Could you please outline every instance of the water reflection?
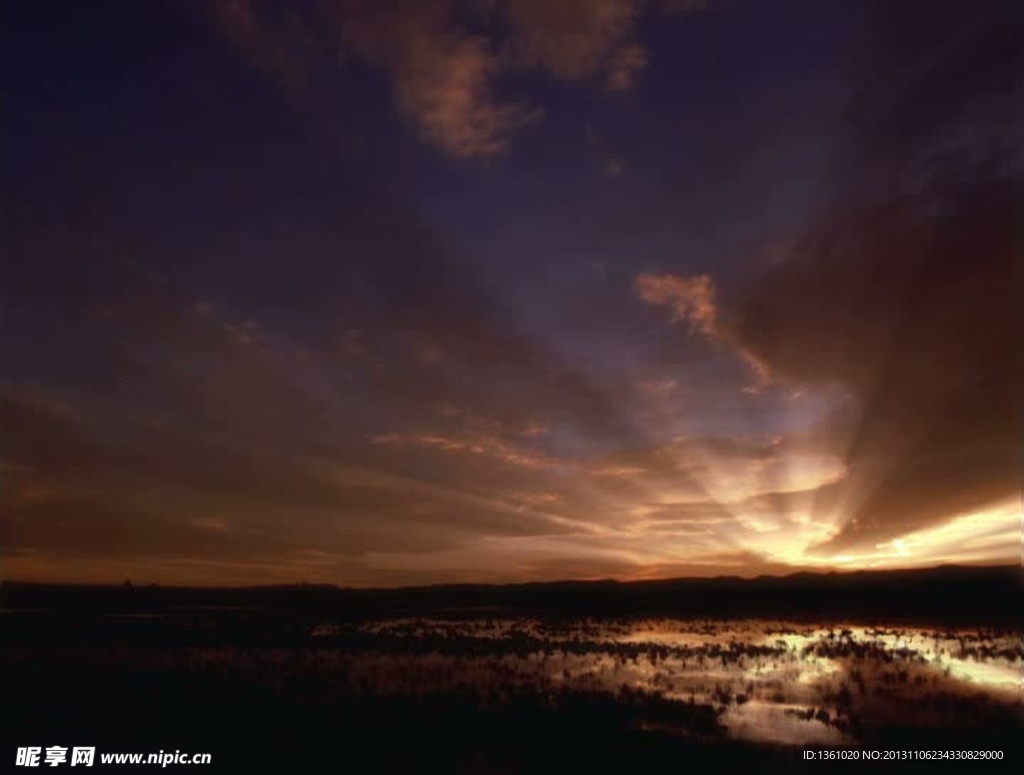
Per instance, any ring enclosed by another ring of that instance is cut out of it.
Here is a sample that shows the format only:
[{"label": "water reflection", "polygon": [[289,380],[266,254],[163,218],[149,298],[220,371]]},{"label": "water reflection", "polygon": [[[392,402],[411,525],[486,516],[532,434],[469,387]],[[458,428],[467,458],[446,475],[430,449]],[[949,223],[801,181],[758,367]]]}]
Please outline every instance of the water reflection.
[{"label": "water reflection", "polygon": [[[711,706],[728,734],[736,738],[792,744],[848,745],[880,723],[935,724],[963,714],[965,705],[1007,710],[1021,701],[1024,653],[1018,633],[969,630],[930,630],[926,628],[884,628],[846,623],[814,624],[771,621],[587,620],[549,622],[539,619],[485,617],[480,619],[410,618],[372,622],[356,628],[358,635],[377,639],[387,654],[336,655],[361,684],[376,692],[443,692],[473,688],[502,698],[520,691],[644,692],[673,702]],[[315,634],[337,637],[345,629],[321,624]]]}]

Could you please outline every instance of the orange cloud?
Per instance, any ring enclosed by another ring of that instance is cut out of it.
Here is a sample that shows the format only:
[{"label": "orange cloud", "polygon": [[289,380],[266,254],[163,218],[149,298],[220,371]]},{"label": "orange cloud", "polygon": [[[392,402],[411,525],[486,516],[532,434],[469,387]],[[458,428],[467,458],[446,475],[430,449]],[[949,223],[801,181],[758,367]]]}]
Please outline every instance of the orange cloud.
[{"label": "orange cloud", "polygon": [[402,448],[432,449],[447,453],[458,453],[489,456],[511,466],[533,469],[558,467],[559,463],[545,456],[525,450],[494,436],[455,436],[436,433],[402,434],[387,433],[370,436],[371,444]]},{"label": "orange cloud", "polygon": [[511,33],[504,43],[505,58],[513,66],[541,68],[562,79],[576,80],[614,71],[619,58],[632,59],[639,71],[646,63],[646,51],[634,41],[636,20],[641,6],[641,0],[507,0],[499,5],[499,13],[507,23]]},{"label": "orange cloud", "polygon": [[629,44],[620,48],[610,59],[607,76],[607,88],[612,91],[628,91],[632,89],[640,72],[648,65],[649,55],[647,49],[637,44]]},{"label": "orange cloud", "polygon": [[544,112],[524,103],[500,102],[492,95],[491,80],[500,71],[500,62],[484,38],[463,36],[460,32],[448,30],[409,41],[396,58],[385,65],[391,70],[397,103],[416,125],[422,140],[452,156],[461,158],[490,156],[503,150],[511,132],[539,121]]},{"label": "orange cloud", "polygon": [[732,332],[722,321],[716,299],[715,283],[708,275],[680,276],[666,273],[658,275],[645,273],[638,276],[636,282],[637,297],[649,305],[665,307],[670,310],[673,322],[689,322],[692,331],[700,332],[709,339],[728,345],[750,366],[757,378],[757,384],[743,388],[744,392],[755,392],[770,381],[770,373],[765,363],[735,338]]},{"label": "orange cloud", "polygon": [[[498,99],[494,91],[495,80],[510,72],[536,69],[558,80],[577,81],[599,79],[609,91],[629,91],[648,62],[648,50],[637,40],[637,22],[645,0],[499,0],[485,4],[474,0],[391,0],[376,2],[349,0],[317,5],[305,13],[292,9],[283,15],[261,0],[231,0],[215,5],[214,20],[250,63],[282,83],[300,83],[316,52],[342,50],[342,61],[360,60],[388,74],[396,104],[416,127],[422,140],[449,155],[461,158],[481,158],[501,153],[513,133],[543,119],[543,108],[522,101]],[[486,36],[474,32],[471,23],[480,22],[490,31]]]},{"label": "orange cloud", "polygon": [[656,275],[650,274],[642,274],[637,277],[636,287],[639,298],[648,304],[667,307],[671,311],[673,322],[688,321],[693,328],[712,338],[717,338],[717,312],[715,302],[715,290],[713,280],[707,275],[684,277],[668,274]]}]

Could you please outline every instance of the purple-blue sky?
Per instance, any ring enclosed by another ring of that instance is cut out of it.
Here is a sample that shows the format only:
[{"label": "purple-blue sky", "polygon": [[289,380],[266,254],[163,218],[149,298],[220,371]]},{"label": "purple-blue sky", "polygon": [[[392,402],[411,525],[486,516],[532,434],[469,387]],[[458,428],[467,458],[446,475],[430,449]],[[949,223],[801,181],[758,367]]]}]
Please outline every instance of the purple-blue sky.
[{"label": "purple-blue sky", "polygon": [[312,580],[356,585],[734,574],[1015,561],[1021,556],[1019,269],[1021,13],[1013,2],[811,2],[755,0],[403,0],[224,1],[23,5],[7,13],[0,64],[4,102],[0,239],[0,575],[9,578],[224,583]]}]

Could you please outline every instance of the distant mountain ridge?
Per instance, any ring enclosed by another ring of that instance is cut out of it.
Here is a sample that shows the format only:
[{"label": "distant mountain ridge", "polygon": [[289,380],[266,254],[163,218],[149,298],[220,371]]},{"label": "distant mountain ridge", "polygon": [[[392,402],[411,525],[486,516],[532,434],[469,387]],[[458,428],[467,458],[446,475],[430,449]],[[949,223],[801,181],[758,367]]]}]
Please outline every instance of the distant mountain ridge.
[{"label": "distant mountain ridge", "polygon": [[268,585],[245,587],[189,587],[47,584],[7,581],[0,584],[0,609],[88,613],[158,613],[187,608],[241,608],[305,617],[334,617],[348,620],[401,615],[427,615],[435,611],[497,609],[515,615],[603,616],[768,617],[887,619],[995,623],[1018,627],[1020,594],[1024,572],[1020,566],[945,566],[926,569],[816,573],[803,571],[785,576],[684,578],[632,581],[611,580],[536,582],[497,585],[457,584],[394,588],[353,588],[322,584]]}]

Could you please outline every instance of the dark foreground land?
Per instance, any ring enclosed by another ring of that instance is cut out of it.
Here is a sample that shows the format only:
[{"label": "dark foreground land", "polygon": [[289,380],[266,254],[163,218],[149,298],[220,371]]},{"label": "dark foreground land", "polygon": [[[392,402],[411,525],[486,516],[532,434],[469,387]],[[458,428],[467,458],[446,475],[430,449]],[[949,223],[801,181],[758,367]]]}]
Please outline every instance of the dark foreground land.
[{"label": "dark foreground land", "polygon": [[[0,771],[31,771],[14,766],[19,746],[96,747],[95,772],[132,771],[129,765],[101,765],[100,752],[210,752],[213,763],[193,767],[200,772],[680,773],[714,767],[737,772],[878,770],[886,761],[863,762],[869,750],[898,759],[893,766],[954,769],[1003,767],[1020,763],[1022,646],[1019,614],[1020,568],[946,568],[927,571],[755,579],[680,580],[626,584],[608,582],[387,590],[348,590],[317,586],[235,589],[46,586],[6,583],[0,591],[0,679],[8,711],[0,727]],[[807,751],[858,758],[816,764],[803,759]],[[1000,752],[1000,761],[963,761],[976,752]],[[193,766],[169,764],[171,771],[189,771]],[[78,771],[64,763],[47,771]]]}]

